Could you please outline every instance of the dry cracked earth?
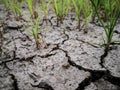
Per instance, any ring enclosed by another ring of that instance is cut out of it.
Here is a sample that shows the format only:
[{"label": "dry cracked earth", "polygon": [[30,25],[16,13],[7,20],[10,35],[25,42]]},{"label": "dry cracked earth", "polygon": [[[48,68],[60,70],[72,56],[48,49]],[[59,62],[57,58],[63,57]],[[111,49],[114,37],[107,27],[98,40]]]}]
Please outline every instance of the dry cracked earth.
[{"label": "dry cracked earth", "polygon": [[[75,19],[75,15],[71,13],[71,14],[66,17],[63,24],[58,27],[55,26],[56,22],[56,18],[54,14],[50,13],[48,18],[52,17],[51,21],[52,25],[51,26],[49,21],[48,24],[42,23],[43,24],[39,27],[44,29],[39,34],[43,40],[41,47],[39,50],[36,47],[36,45],[32,35],[31,35],[25,30],[31,30],[31,25],[26,22],[22,20],[16,21],[13,19],[6,19],[6,14],[7,14],[4,10],[3,6],[1,6],[0,13],[0,19],[4,19],[5,23],[4,27],[1,23],[0,32],[1,32],[0,39],[1,50],[0,57],[0,90],[120,90],[120,44],[115,44],[111,45],[111,48],[107,54],[104,50],[104,47],[101,47],[100,43],[104,40],[101,38],[106,36],[103,29],[99,24],[94,24],[90,23],[87,28],[87,32],[85,35],[83,30],[79,32],[75,27],[77,22]],[[114,40],[120,40],[120,25],[119,21],[115,28]],[[21,27],[26,24],[29,27]],[[47,47],[44,47],[45,45],[46,43]],[[12,15],[9,17],[13,18]]]}]

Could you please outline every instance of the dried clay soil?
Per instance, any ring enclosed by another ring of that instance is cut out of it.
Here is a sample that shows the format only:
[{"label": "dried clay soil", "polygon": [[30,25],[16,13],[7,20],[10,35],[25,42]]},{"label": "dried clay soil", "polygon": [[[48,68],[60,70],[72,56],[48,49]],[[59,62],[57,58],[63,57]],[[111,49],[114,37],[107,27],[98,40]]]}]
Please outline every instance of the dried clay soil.
[{"label": "dried clay soil", "polygon": [[[66,17],[63,23],[59,27],[55,26],[56,24],[56,17],[53,13],[49,13],[48,18],[55,17],[51,19],[52,24],[51,26],[49,21],[47,26],[44,22],[41,26],[39,27],[43,29],[39,35],[42,36],[43,41],[40,49],[37,49],[33,36],[29,34],[26,30],[31,30],[31,26],[29,22],[26,22],[22,20],[16,22],[14,19],[5,19],[7,13],[4,9],[1,4],[0,17],[3,21],[4,20],[5,24],[3,27],[1,24],[0,30],[2,33],[0,40],[1,44],[1,49],[2,51],[0,55],[0,90],[120,90],[120,45],[118,44],[111,45],[111,50],[105,56],[104,48],[99,45],[103,41],[102,37],[106,37],[103,28],[98,25],[90,23],[87,27],[87,32],[85,35],[83,30],[79,31],[75,29],[77,21],[75,19],[75,15],[71,13]],[[115,29],[115,33],[113,39],[118,40],[120,39],[120,24],[119,21]],[[44,43],[48,44],[46,48],[44,48]],[[25,28],[23,25],[29,26]]]}]

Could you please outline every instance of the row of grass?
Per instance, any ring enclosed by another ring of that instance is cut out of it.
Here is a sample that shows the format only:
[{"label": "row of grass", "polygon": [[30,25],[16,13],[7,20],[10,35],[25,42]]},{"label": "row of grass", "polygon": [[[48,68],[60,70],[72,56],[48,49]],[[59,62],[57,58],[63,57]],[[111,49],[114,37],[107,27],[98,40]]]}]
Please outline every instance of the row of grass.
[{"label": "row of grass", "polygon": [[[35,4],[38,2],[35,0],[0,0],[1,3],[4,3],[7,10],[11,10],[14,14],[16,18],[19,17],[22,11],[22,8],[21,8],[24,3],[27,3],[29,12],[30,12],[31,18],[33,25],[33,35],[35,39],[37,47],[38,48],[39,38],[38,35],[39,29],[38,31],[39,24],[39,20],[40,14],[38,13],[39,7],[44,13],[44,19],[47,19],[47,17],[49,10],[50,6],[53,6],[54,11],[57,17],[57,26],[59,26],[59,24],[63,23],[63,21],[65,17],[70,11],[74,11],[76,16],[76,18],[78,22],[77,28],[80,30],[82,29],[81,23],[81,19],[82,19],[84,23],[83,25],[87,26],[92,18],[93,21],[91,22],[94,22],[96,16],[98,19],[98,20],[102,26],[105,32],[106,36],[104,39],[105,50],[108,51],[111,43],[116,42],[116,40],[113,40],[114,28],[115,27],[120,14],[120,0],[50,0],[47,2],[44,0],[39,0],[40,3],[39,4]],[[106,25],[107,23],[107,27]]]}]

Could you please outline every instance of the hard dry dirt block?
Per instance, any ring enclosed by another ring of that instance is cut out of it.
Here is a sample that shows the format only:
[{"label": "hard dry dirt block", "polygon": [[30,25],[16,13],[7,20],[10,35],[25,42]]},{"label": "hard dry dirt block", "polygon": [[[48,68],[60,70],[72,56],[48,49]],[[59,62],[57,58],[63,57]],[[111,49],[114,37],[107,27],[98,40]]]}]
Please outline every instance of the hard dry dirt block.
[{"label": "hard dry dirt block", "polygon": [[119,90],[120,88],[110,83],[109,82],[102,79],[98,80],[97,82],[93,83],[92,83],[88,86],[84,89],[86,90]]},{"label": "hard dry dirt block", "polygon": [[0,77],[0,90],[15,90],[13,85],[14,83],[14,82],[10,75],[5,75],[7,76]]},{"label": "hard dry dirt block", "polygon": [[72,60],[77,64],[86,68],[92,69],[95,70],[102,70],[103,68],[102,69],[99,63],[100,63],[100,56],[103,52],[104,51],[100,48],[95,48],[89,45],[76,40],[69,40],[67,41],[66,41],[64,45],[61,46],[63,49],[68,51],[70,58],[71,56],[71,60]]},{"label": "hard dry dirt block", "polygon": [[109,71],[110,69],[111,74],[117,77],[120,77],[120,56],[119,58],[120,54],[120,46],[115,46],[117,45],[113,46],[117,48],[113,48],[115,49],[110,51],[109,52],[107,56],[104,61],[105,61],[104,65]]}]

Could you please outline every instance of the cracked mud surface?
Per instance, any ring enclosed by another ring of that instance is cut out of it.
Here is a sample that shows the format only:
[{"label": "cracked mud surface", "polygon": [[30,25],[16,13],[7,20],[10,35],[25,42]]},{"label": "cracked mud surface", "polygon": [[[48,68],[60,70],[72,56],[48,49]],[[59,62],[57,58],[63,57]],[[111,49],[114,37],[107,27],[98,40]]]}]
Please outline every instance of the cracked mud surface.
[{"label": "cracked mud surface", "polygon": [[[93,24],[89,24],[88,29],[88,33],[86,34],[85,35],[83,31],[79,31],[75,29],[74,29],[76,22],[74,19],[72,23],[72,19],[67,19],[63,22],[65,23],[59,27],[53,27],[49,25],[41,32],[42,37],[46,43],[47,44],[47,48],[40,48],[40,50],[37,50],[36,47],[35,42],[32,35],[30,35],[23,29],[25,28],[14,29],[10,27],[0,28],[1,30],[4,29],[3,40],[1,50],[2,48],[2,52],[0,58],[0,90],[44,90],[42,89],[49,90],[120,90],[120,56],[119,58],[120,52],[120,46],[118,45],[113,45],[110,47],[114,48],[108,52],[107,56],[103,58],[103,68],[101,65],[101,56],[104,55],[104,48],[99,45],[98,44],[102,42],[102,35],[104,38],[104,32],[102,28]],[[120,39],[119,34],[120,33],[115,33],[115,34],[114,38],[119,40]],[[119,23],[116,27],[116,31],[120,32],[119,26],[120,24]]]}]

